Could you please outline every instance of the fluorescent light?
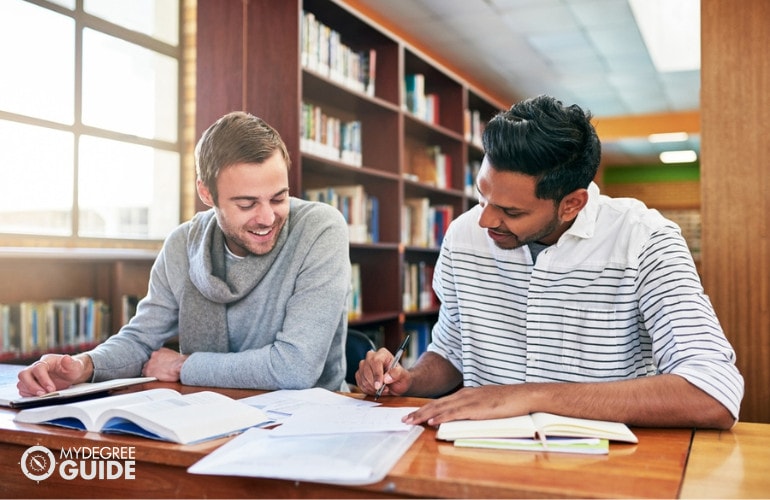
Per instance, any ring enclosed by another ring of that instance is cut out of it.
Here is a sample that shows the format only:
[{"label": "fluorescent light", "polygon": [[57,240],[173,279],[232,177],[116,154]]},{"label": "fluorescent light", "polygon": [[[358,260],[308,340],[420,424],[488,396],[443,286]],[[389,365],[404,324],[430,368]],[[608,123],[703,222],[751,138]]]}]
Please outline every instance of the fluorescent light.
[{"label": "fluorescent light", "polygon": [[663,72],[698,70],[700,66],[700,0],[629,0],[630,6],[653,63],[658,71]]},{"label": "fluorescent light", "polygon": [[689,163],[697,161],[697,155],[695,151],[691,150],[683,150],[681,151],[667,151],[660,153],[660,159],[662,163],[670,164],[671,163]]},{"label": "fluorescent light", "polygon": [[652,134],[648,136],[649,143],[681,142],[686,141],[689,137],[688,133],[684,132],[674,132],[670,133],[662,133]]}]

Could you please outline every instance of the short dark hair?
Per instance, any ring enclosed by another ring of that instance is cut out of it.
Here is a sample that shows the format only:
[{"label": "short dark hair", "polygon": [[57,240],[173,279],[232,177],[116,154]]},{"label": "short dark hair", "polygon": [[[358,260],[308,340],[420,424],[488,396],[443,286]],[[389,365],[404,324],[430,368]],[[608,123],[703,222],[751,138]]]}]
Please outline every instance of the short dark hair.
[{"label": "short dark hair", "polygon": [[288,167],[290,167],[290,159],[286,146],[278,132],[262,119],[242,111],[235,111],[225,115],[212,124],[202,135],[196,146],[195,153],[196,174],[212,195],[213,199],[217,203],[217,194],[216,179],[223,168],[240,163],[255,163],[260,164],[269,159],[279,150]]},{"label": "short dark hair", "polygon": [[516,103],[508,110],[499,113],[488,122],[483,133],[482,140],[486,157],[492,168],[497,170],[518,172],[538,178],[535,193],[539,199],[552,199],[558,203],[563,197],[579,188],[587,188],[596,175],[600,163],[601,149],[599,138],[591,122],[591,113],[583,110],[577,105],[565,106],[558,100],[550,96],[542,95]]}]

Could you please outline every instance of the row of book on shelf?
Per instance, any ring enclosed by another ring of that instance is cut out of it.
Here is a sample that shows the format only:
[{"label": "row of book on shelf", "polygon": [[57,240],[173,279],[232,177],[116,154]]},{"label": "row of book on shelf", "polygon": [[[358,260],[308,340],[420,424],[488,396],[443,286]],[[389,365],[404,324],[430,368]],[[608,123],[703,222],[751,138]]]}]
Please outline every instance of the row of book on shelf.
[{"label": "row of book on shelf", "polygon": [[443,153],[439,145],[431,145],[426,147],[412,143],[408,143],[405,149],[407,170],[405,177],[410,180],[430,185],[442,189],[451,188],[452,184],[452,159],[450,155]]},{"label": "row of book on shelf", "polygon": [[407,111],[418,118],[433,124],[440,124],[440,99],[438,94],[434,93],[426,93],[425,80],[425,75],[420,73],[411,73],[404,76],[404,89],[403,93],[405,101],[404,105]]},{"label": "row of book on shelf", "polygon": [[320,74],[348,88],[374,96],[375,92],[376,62],[376,53],[375,49],[361,50],[355,50],[343,43],[340,33],[319,21],[312,12],[303,11],[301,18],[300,41],[301,66]]},{"label": "row of book on shelf", "polygon": [[427,320],[409,320],[404,323],[404,335],[410,335],[409,344],[401,361],[402,365],[408,368],[414,365],[419,357],[426,351],[431,339],[431,331],[434,324]]},{"label": "row of book on shelf", "polygon": [[402,307],[405,312],[424,311],[437,309],[439,305],[438,299],[433,291],[432,284],[433,278],[434,266],[424,261],[417,262],[406,262],[403,271],[403,280]]},{"label": "row of book on shelf", "polygon": [[454,210],[452,205],[441,204],[431,205],[430,199],[426,197],[410,198],[405,199],[401,209],[402,210],[401,241],[406,245],[427,248],[438,248],[442,244],[444,236],[454,216]]},{"label": "row of book on shelf", "polygon": [[[363,185],[343,185],[311,189],[306,189],[303,194],[306,200],[325,203],[335,207],[341,212],[349,227],[349,238],[351,243],[379,243],[379,201],[377,197],[367,194]],[[426,197],[407,198],[402,207],[402,226],[401,242],[407,245],[426,248],[436,248],[440,246],[447,229],[454,216],[454,207],[446,204],[431,205],[430,199]]]},{"label": "row of book on shelf", "polygon": [[[426,92],[426,86],[425,75],[420,73],[413,73],[405,75],[403,93],[405,101],[403,105],[405,109],[418,118],[436,125],[440,124],[440,96],[436,93]],[[484,126],[480,110],[465,108],[464,113],[463,131],[465,140],[477,146],[482,148],[482,137]]]},{"label": "row of book on shelf", "polygon": [[473,110],[465,108],[464,113],[464,137],[466,141],[471,143],[480,148],[482,148],[482,136],[484,128],[484,123],[481,118],[481,114],[479,110]]},{"label": "row of book on shelf", "polygon": [[362,166],[361,122],[357,120],[346,121],[328,114],[319,106],[303,102],[301,107],[300,126],[300,148],[302,152],[313,154],[328,159],[345,163],[349,165],[358,167]]},{"label": "row of book on shelf", "polygon": [[4,360],[33,355],[52,350],[69,349],[102,341],[111,334],[111,310],[105,302],[89,297],[42,301],[37,302],[27,301],[10,304],[0,304],[0,336],[2,340],[2,351],[0,359]]},{"label": "row of book on shelf", "polygon": [[306,189],[303,194],[306,200],[325,203],[335,207],[341,212],[349,227],[349,242],[354,243],[379,243],[379,201],[377,197],[367,194],[363,185],[341,185],[314,189]]}]

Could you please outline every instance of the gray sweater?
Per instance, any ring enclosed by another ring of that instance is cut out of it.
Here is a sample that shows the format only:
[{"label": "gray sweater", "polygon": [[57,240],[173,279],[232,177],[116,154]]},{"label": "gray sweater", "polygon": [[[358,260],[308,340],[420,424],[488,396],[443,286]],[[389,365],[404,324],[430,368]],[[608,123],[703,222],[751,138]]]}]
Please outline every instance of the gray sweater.
[{"label": "gray sweater", "polygon": [[262,389],[293,389],[321,387],[331,390],[346,389],[344,348],[347,326],[347,302],[350,286],[350,264],[348,250],[348,230],[342,215],[333,207],[292,198],[289,218],[274,249],[264,256],[250,255],[241,261],[225,257],[223,236],[216,222],[213,210],[199,213],[191,220],[179,226],[167,239],[152,269],[147,296],[139,303],[135,317],[116,334],[90,352],[94,365],[94,381],[139,375],[150,354],[178,334],[182,353],[190,355],[182,367],[181,382],[190,385]]}]

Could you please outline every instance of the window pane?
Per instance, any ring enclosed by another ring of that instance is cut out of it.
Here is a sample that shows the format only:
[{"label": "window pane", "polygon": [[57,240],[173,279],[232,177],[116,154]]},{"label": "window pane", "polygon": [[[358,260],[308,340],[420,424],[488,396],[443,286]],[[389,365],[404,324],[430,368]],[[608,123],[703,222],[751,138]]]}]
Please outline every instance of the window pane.
[{"label": "window pane", "polygon": [[0,68],[4,68],[0,80],[0,109],[11,112],[72,125],[74,118],[74,45],[75,35],[73,19],[19,0],[2,0],[0,6]]},{"label": "window pane", "polygon": [[178,30],[179,13],[177,0],[85,0],[84,7],[85,11],[113,23],[150,36],[174,46],[178,45]]},{"label": "window pane", "polygon": [[60,5],[71,10],[75,10],[75,0],[48,0],[49,2]]},{"label": "window pane", "polygon": [[0,120],[0,137],[4,138],[0,151],[0,231],[11,233],[57,235],[71,235],[74,172],[73,167],[73,137],[71,133]]},{"label": "window pane", "polygon": [[83,122],[88,125],[143,137],[177,142],[177,118],[178,86],[177,60],[86,28],[84,32],[83,92]]},{"label": "window pane", "polygon": [[79,236],[118,238],[138,238],[163,239],[179,222],[180,158],[178,153],[88,136],[83,136],[80,141],[79,186]]}]

